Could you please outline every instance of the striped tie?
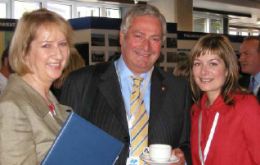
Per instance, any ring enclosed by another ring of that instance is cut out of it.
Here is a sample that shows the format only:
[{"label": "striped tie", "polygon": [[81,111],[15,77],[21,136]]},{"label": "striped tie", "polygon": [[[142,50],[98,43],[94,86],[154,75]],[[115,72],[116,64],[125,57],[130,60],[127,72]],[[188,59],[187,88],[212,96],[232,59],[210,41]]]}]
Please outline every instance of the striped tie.
[{"label": "striped tie", "polygon": [[147,145],[148,141],[148,116],[145,110],[144,102],[140,95],[140,88],[141,82],[144,80],[141,78],[136,78],[132,77],[133,79],[133,83],[132,92],[130,98],[130,115],[131,113],[130,120],[131,122],[130,127],[131,147],[130,151],[130,155],[133,156],[139,157],[141,154],[143,150]]}]

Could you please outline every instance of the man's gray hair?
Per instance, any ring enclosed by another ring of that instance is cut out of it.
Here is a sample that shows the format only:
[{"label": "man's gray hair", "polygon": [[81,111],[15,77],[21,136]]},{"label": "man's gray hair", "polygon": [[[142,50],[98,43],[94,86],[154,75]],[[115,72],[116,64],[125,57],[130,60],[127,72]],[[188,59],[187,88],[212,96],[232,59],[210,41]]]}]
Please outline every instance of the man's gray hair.
[{"label": "man's gray hair", "polygon": [[120,29],[122,33],[126,34],[128,30],[131,25],[131,23],[132,19],[139,16],[143,16],[147,15],[156,17],[157,18],[158,18],[161,23],[162,29],[162,39],[164,42],[167,31],[166,22],[165,18],[160,12],[157,8],[151,5],[145,4],[139,4],[135,5],[127,11],[127,12],[123,18],[122,21]]}]

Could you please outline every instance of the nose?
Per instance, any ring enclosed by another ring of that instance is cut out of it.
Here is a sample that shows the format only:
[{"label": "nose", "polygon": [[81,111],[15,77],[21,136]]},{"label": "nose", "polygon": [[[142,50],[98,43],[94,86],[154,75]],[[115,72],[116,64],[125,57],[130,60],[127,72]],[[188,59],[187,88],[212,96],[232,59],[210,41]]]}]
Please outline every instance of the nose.
[{"label": "nose", "polygon": [[62,59],[63,55],[62,47],[61,49],[58,45],[54,47],[54,52],[55,58],[60,59]]},{"label": "nose", "polygon": [[151,46],[150,41],[150,40],[145,38],[142,42],[142,46],[145,51],[149,51]]},{"label": "nose", "polygon": [[209,69],[207,65],[203,65],[201,66],[201,70],[200,70],[202,75],[207,75],[209,71]]}]

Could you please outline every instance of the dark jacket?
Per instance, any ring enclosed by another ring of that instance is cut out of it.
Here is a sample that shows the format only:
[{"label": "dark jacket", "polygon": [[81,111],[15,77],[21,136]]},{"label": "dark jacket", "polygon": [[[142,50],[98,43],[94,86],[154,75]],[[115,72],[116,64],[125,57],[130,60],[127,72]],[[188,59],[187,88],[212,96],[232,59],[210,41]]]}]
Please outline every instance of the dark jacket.
[{"label": "dark jacket", "polygon": [[[250,75],[244,74],[246,75],[243,75],[239,80],[240,87],[241,86],[244,88],[248,89],[249,88],[250,80]],[[259,104],[260,102],[260,89],[258,89],[256,96],[258,100]]]},{"label": "dark jacket", "polygon": [[[126,115],[126,112],[120,87],[114,64],[112,62],[84,68],[72,73],[67,80],[64,85],[61,97],[61,103],[72,106],[75,111],[86,119],[121,141],[125,144],[124,148],[116,164],[125,165],[129,152],[129,146],[130,140]],[[162,143],[169,144],[174,148],[179,147],[183,150],[189,163],[190,158],[189,139],[190,125],[189,113],[190,105],[190,93],[188,84],[184,79],[174,77],[171,73],[166,73],[160,69],[155,67],[152,74],[150,106],[148,143]]]}]

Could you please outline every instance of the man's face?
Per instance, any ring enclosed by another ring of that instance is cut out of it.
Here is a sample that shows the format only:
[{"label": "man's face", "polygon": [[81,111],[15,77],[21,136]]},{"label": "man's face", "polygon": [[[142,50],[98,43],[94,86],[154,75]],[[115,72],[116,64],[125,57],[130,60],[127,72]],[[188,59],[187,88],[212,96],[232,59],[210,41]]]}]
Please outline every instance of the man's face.
[{"label": "man's face", "polygon": [[240,51],[240,56],[239,61],[241,66],[241,70],[244,74],[245,73],[253,75],[258,74],[256,73],[260,72],[260,53],[258,49],[259,41],[257,40],[247,40],[249,41],[245,41],[241,44]]},{"label": "man's face", "polygon": [[160,54],[162,39],[162,27],[160,22],[158,18],[151,16],[146,15],[144,16],[140,16],[134,17],[131,21],[129,29],[126,33],[120,32],[120,40],[122,55],[125,62],[128,67],[132,72],[136,74],[140,74],[149,71],[153,66]]}]

